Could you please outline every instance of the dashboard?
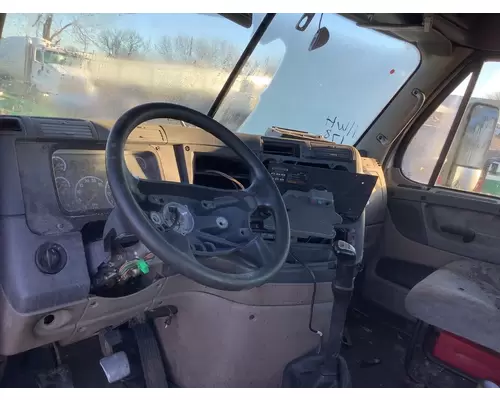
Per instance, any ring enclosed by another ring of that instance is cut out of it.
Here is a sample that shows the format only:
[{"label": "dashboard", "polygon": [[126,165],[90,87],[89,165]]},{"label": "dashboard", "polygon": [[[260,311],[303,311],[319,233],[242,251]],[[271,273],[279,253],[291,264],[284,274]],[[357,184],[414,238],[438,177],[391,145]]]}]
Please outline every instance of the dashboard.
[{"label": "dashboard", "polygon": [[[2,116],[0,120],[0,168],[10,173],[0,174],[0,245],[4,250],[0,256],[3,265],[16,267],[0,269],[0,283],[10,303],[19,312],[27,313],[89,298],[90,276],[106,255],[103,249],[103,231],[115,204],[107,180],[105,162],[105,145],[112,123],[69,119]],[[241,134],[240,138],[258,157],[271,173],[287,204],[297,209],[295,222],[290,226],[298,232],[291,243],[296,256],[314,266],[318,282],[329,279],[333,256],[331,241],[334,235],[331,224],[325,223],[320,236],[315,222],[324,219],[320,207],[314,218],[301,211],[303,203],[332,204],[332,199],[317,193],[307,199],[296,193],[303,191],[331,192],[336,213],[342,217],[343,223],[335,216],[336,235],[351,235],[361,258],[363,251],[365,226],[381,224],[385,218],[386,190],[382,170],[375,161],[361,157],[355,148],[322,141]],[[147,125],[136,128],[129,137],[126,148],[126,163],[131,173],[139,178],[191,183],[233,190],[233,183],[222,175],[230,175],[247,187],[252,178],[245,163],[220,141],[201,129],[176,125]],[[54,275],[47,275],[37,267],[35,253],[48,243],[56,243],[65,252],[66,266]],[[290,257],[288,270],[276,277],[276,282],[309,281],[309,277]],[[355,202],[363,196],[361,207]],[[266,230],[268,225],[256,227]]]},{"label": "dashboard", "polygon": [[[54,182],[58,199],[62,209],[66,212],[76,214],[106,210],[115,207],[115,202],[106,177],[105,154],[103,150],[89,150],[61,149],[53,152],[51,157]],[[161,175],[158,162],[155,155],[150,151],[127,151],[125,155],[126,163],[129,170],[134,176],[144,179],[161,180]]]},{"label": "dashboard", "polygon": [[[0,354],[12,354],[62,339],[72,342],[91,336],[100,329],[122,323],[160,297],[159,281],[131,295],[115,298],[94,297],[91,280],[99,266],[110,254],[104,243],[106,225],[118,215],[106,176],[105,159],[106,143],[113,121],[95,121],[17,116],[0,116],[0,262],[0,312],[11,321],[9,335],[0,335]],[[289,211],[293,254],[311,267],[318,283],[330,281],[335,256],[331,244],[335,237],[339,239],[347,238],[356,248],[361,259],[366,243],[376,242],[383,225],[387,193],[382,169],[375,160],[362,157],[354,147],[315,140],[239,134],[239,138],[253,151],[269,171],[280,191]],[[151,125],[138,126],[129,136],[126,148],[126,164],[132,174],[143,179],[164,180],[209,186],[224,189],[234,189],[234,182],[223,176],[228,174],[246,187],[251,183],[251,174],[246,164],[221,142],[201,129],[176,125]],[[285,265],[271,282],[288,284],[310,282],[310,275],[290,256]],[[44,328],[47,309],[62,324],[60,328],[47,328],[39,335],[33,333],[33,326]],[[62,269],[55,271],[47,270],[41,262],[47,258],[54,260],[54,253],[46,249],[56,249],[63,264]],[[272,225],[251,221],[251,229],[261,229],[263,239],[273,246]],[[168,282],[173,271],[159,262],[159,274],[150,274],[151,278]],[[161,294],[170,293],[165,282]]]}]

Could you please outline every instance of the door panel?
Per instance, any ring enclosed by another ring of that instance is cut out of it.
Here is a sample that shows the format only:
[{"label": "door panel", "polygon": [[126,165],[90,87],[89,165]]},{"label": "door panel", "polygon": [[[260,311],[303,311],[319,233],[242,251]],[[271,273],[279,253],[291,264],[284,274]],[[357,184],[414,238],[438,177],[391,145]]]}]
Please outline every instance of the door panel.
[{"label": "door panel", "polygon": [[388,213],[384,223],[382,238],[377,256],[365,260],[365,279],[363,285],[364,296],[393,311],[407,316],[404,305],[406,295],[413,286],[432,272],[454,261],[467,259],[473,262],[487,262],[500,265],[500,193],[494,193],[497,197],[488,195],[490,181],[497,181],[497,168],[490,168],[491,162],[500,161],[500,80],[490,78],[500,73],[500,60],[481,60],[479,54],[477,59],[463,68],[437,93],[432,93],[432,99],[402,135],[399,142],[384,155]]},{"label": "door panel", "polygon": [[[435,270],[457,260],[470,259],[498,263],[500,259],[500,199],[440,188],[426,189],[404,184],[395,184],[399,179],[392,179],[388,191],[388,213],[384,224],[383,237],[378,256],[366,261],[366,274],[363,286],[363,296],[399,314],[409,317],[404,308],[404,300],[409,290],[417,283]],[[389,176],[402,178],[399,170],[393,168]]]},{"label": "door panel", "polygon": [[424,195],[413,189],[403,188],[396,188],[390,191],[389,202],[389,211],[399,232],[407,238],[418,243],[466,257],[493,263],[500,261],[500,200],[481,196],[455,192],[443,189],[432,189]]}]

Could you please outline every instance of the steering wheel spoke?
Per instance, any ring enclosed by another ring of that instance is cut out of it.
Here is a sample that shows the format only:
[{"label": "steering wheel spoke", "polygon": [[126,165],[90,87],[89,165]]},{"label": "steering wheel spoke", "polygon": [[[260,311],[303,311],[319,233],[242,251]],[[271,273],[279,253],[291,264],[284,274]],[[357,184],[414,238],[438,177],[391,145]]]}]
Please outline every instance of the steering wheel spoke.
[{"label": "steering wheel spoke", "polygon": [[[252,183],[245,191],[254,198],[258,206],[263,207],[269,208],[271,209],[277,207],[276,199],[273,193],[269,189],[268,183],[258,179],[255,179]],[[272,184],[275,185],[273,180]],[[276,188],[277,192],[278,190],[277,186]]]},{"label": "steering wheel spoke", "polygon": [[167,242],[181,251],[187,256],[191,258],[195,261],[196,260],[194,255],[191,241],[188,237],[178,233],[174,231],[167,231],[163,233],[164,238]]},{"label": "steering wheel spoke", "polygon": [[273,259],[273,253],[272,249],[268,243],[258,234],[256,237],[238,251],[238,255],[253,265],[258,268],[265,268],[268,263]]}]

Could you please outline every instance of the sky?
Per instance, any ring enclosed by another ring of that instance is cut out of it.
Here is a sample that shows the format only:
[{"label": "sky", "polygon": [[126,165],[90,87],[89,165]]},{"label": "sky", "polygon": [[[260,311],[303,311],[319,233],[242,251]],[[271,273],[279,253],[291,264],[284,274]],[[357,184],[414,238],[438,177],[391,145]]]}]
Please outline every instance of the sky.
[{"label": "sky", "polygon": [[[483,98],[487,97],[493,93],[500,93],[500,62],[486,62],[483,67],[480,74],[478,81],[475,87],[473,92],[472,97]],[[470,78],[467,78],[454,90],[452,94],[457,95],[463,96],[469,82]]]}]

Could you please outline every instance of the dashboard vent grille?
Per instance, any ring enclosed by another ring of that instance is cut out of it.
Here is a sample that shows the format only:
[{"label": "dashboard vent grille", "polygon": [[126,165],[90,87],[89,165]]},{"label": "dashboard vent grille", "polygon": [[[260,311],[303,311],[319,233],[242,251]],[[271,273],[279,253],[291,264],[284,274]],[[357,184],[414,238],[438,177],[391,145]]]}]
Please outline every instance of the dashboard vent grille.
[{"label": "dashboard vent grille", "polygon": [[296,157],[300,157],[300,144],[286,141],[277,141],[263,140],[263,152],[266,154],[270,154],[284,156]]},{"label": "dashboard vent grille", "polygon": [[92,137],[93,133],[90,123],[86,121],[81,120],[61,119],[54,119],[34,118],[34,120],[38,122],[42,134],[48,136],[69,136]]},{"label": "dashboard vent grille", "polygon": [[0,118],[0,132],[14,132],[14,131],[18,132],[23,130],[19,119],[17,118],[3,117],[5,118]]},{"label": "dashboard vent grille", "polygon": [[151,143],[163,143],[167,141],[166,136],[163,130],[158,126],[146,126],[140,125],[134,129],[129,136],[128,141],[143,141]]}]

